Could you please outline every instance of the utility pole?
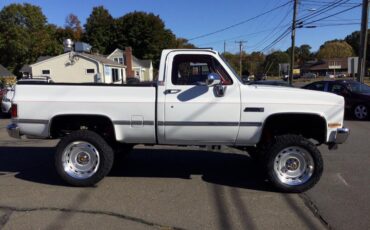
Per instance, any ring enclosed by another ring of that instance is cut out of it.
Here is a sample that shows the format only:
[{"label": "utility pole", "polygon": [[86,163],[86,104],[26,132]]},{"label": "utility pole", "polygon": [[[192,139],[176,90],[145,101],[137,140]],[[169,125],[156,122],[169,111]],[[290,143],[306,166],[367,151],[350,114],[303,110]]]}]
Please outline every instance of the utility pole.
[{"label": "utility pole", "polygon": [[226,41],[224,41],[224,49],[223,53],[225,56],[226,50]]},{"label": "utility pole", "polygon": [[239,44],[239,50],[240,54],[239,57],[240,55],[239,60],[240,58],[239,63],[239,68],[240,66],[239,74],[241,78],[242,76],[242,58],[243,44],[247,42],[242,40],[240,41],[236,41],[234,42]]},{"label": "utility pole", "polygon": [[298,4],[298,0],[294,0],[293,13],[292,31],[291,34],[291,44],[292,42],[291,49],[291,54],[290,69],[289,80],[289,84],[292,85],[293,79],[294,60],[295,42],[296,24],[296,20]]},{"label": "utility pole", "polygon": [[360,45],[359,56],[358,67],[358,71],[357,80],[362,83],[364,82],[365,71],[366,65],[366,60],[367,44],[368,28],[368,24],[369,4],[369,0],[363,0],[362,9],[362,19],[361,26]]}]

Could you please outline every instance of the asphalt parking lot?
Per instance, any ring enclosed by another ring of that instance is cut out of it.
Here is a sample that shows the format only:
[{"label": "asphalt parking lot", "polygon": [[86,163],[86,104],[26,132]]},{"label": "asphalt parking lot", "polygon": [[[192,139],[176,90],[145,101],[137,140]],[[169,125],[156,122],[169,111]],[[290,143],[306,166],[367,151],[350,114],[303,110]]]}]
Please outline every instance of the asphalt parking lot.
[{"label": "asphalt parking lot", "polygon": [[71,188],[61,181],[54,170],[53,161],[54,147],[57,141],[33,140],[17,140],[9,138],[4,129],[10,119],[0,118],[0,229],[152,229],[283,229],[287,228],[302,229],[370,229],[370,182],[370,142],[368,137],[370,129],[370,122],[346,121],[345,125],[353,129],[349,140],[336,151],[329,151],[324,147],[320,147],[325,161],[325,171],[322,179],[316,187],[304,194],[284,194],[274,191],[261,175],[259,167],[245,154],[236,150],[226,149],[216,152],[193,148],[151,147],[139,146],[97,186],[92,188]]}]

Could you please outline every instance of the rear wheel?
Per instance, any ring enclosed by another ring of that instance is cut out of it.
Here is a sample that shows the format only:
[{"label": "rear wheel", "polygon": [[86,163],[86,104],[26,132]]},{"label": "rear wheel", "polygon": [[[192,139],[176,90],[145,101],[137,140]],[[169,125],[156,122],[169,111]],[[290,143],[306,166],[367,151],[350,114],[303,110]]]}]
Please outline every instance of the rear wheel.
[{"label": "rear wheel", "polygon": [[360,104],[356,106],[355,105],[354,112],[353,110],[355,118],[359,120],[364,120],[368,118],[368,112],[369,114],[368,108],[364,105]]},{"label": "rear wheel", "polygon": [[57,151],[55,157],[55,163],[58,174],[68,183],[74,186],[92,186],[104,178],[109,172],[111,170],[114,158],[114,154],[112,149],[103,138],[94,132],[87,130],[78,130],[80,131],[75,131],[62,139],[57,146]]},{"label": "rear wheel", "polygon": [[323,163],[321,155],[315,145],[303,137],[295,135],[283,135],[275,138],[275,140],[271,145],[267,151],[267,170],[269,179],[276,188],[284,192],[303,192],[313,187],[320,179],[323,171]]}]

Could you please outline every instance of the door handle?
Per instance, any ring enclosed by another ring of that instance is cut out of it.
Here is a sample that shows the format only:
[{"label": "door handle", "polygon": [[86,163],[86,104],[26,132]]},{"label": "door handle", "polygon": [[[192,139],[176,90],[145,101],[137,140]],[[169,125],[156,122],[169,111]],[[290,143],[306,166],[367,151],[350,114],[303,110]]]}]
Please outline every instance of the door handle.
[{"label": "door handle", "polygon": [[175,94],[180,92],[182,90],[180,89],[168,89],[163,92],[166,94]]}]

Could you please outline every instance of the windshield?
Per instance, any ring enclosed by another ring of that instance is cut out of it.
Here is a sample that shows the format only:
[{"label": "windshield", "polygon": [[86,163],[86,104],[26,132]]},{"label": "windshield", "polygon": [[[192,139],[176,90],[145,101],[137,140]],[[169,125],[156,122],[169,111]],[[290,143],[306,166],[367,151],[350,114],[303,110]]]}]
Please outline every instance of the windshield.
[{"label": "windshield", "polygon": [[219,55],[224,62],[229,68],[238,79],[242,79],[240,77],[230,64],[222,55]]},{"label": "windshield", "polygon": [[359,93],[370,93],[370,87],[367,85],[362,83],[356,82],[350,82],[349,85],[349,87],[352,92]]}]

